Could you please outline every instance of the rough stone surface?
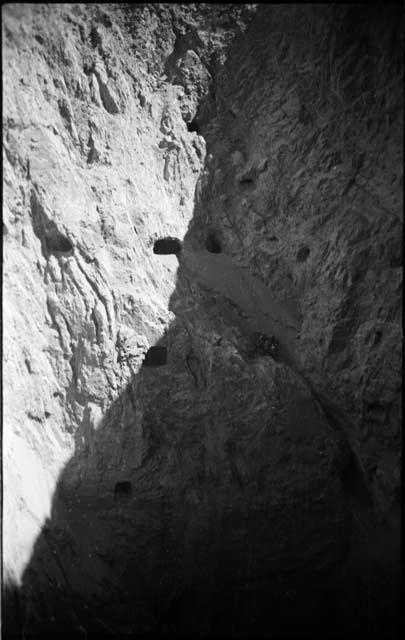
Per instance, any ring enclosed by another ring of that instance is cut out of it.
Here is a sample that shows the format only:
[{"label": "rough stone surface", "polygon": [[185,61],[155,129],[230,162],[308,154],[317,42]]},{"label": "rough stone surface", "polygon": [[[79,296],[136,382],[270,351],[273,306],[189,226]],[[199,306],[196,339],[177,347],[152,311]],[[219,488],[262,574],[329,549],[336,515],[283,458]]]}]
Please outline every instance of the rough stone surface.
[{"label": "rough stone surface", "polygon": [[[318,636],[357,637],[393,636],[397,626],[399,542],[402,235],[402,178],[401,9],[366,6],[158,4],[10,4],[3,7],[4,325],[3,533],[6,634],[82,637],[109,635],[196,637]],[[175,255],[153,253],[156,240],[179,238],[183,248]],[[278,353],[259,347],[267,338]]]}]

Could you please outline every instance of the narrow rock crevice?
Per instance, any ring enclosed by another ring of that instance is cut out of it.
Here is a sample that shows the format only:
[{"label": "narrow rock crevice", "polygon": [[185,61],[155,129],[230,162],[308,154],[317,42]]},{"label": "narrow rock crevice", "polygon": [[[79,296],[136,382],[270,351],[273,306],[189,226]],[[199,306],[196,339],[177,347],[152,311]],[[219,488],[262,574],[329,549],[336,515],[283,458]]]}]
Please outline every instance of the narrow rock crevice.
[{"label": "narrow rock crevice", "polygon": [[31,202],[32,224],[34,233],[39,239],[41,243],[41,248],[43,256],[47,259],[51,255],[57,256],[62,255],[69,256],[73,254],[73,244],[64,234],[60,232],[55,222],[48,218],[43,207],[40,203],[34,191],[31,196]]}]

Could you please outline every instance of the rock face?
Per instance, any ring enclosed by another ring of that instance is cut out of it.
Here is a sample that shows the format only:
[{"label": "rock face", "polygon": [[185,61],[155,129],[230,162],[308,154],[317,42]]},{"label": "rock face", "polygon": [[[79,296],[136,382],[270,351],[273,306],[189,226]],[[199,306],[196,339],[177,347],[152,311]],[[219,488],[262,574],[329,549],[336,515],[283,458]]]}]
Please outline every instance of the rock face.
[{"label": "rock face", "polygon": [[148,4],[9,5],[3,7],[4,325],[3,534],[6,637],[119,635],[188,637],[311,636],[374,637],[395,635],[398,621],[402,238],[402,12],[393,6]]}]

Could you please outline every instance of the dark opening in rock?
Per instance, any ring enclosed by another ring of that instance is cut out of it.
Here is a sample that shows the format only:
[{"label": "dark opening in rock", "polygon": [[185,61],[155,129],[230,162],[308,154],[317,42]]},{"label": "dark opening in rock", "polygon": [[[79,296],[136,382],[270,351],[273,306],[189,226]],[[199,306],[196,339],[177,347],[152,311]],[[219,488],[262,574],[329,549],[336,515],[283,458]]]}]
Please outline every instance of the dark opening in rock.
[{"label": "dark opening in rock", "polygon": [[157,240],[154,244],[153,251],[156,254],[163,255],[176,254],[180,253],[181,249],[182,249],[182,245],[180,240],[174,237],[168,237],[161,239]]},{"label": "dark opening in rock", "polygon": [[69,253],[73,250],[73,246],[69,239],[63,235],[57,232],[48,232],[45,238],[46,243],[46,247],[49,253]]},{"label": "dark opening in rock", "polygon": [[254,183],[255,181],[253,176],[249,174],[250,175],[241,175],[238,179],[240,184],[247,185],[255,184]]},{"label": "dark opening in rock", "polygon": [[205,245],[206,248],[209,252],[218,254],[222,252],[222,248],[220,240],[218,236],[218,234],[213,231],[208,234]]},{"label": "dark opening in rock", "polygon": [[114,499],[119,499],[131,497],[132,493],[132,483],[129,481],[120,481],[122,482],[117,482],[114,489]]},{"label": "dark opening in rock", "polygon": [[189,132],[199,132],[199,128],[196,119],[193,119],[193,120],[186,123],[187,124],[187,128]]},{"label": "dark opening in rock", "polygon": [[302,262],[306,261],[310,253],[310,249],[307,247],[302,247],[298,250],[296,258],[297,262]]},{"label": "dark opening in rock", "polygon": [[40,239],[42,253],[47,260],[50,254],[69,254],[73,251],[73,246],[69,239],[59,230],[54,220],[49,218],[35,191],[31,193],[31,206],[33,229],[36,236]]},{"label": "dark opening in rock", "polygon": [[382,338],[383,335],[381,330],[377,330],[376,332],[374,341],[373,346],[375,346],[379,344],[381,342]]},{"label": "dark opening in rock", "polygon": [[65,120],[71,120],[71,113],[69,109],[68,103],[64,99],[60,99],[58,102],[58,106],[60,114]]},{"label": "dark opening in rock", "polygon": [[161,366],[167,364],[167,347],[155,346],[150,348],[146,354],[143,364],[145,366]]}]

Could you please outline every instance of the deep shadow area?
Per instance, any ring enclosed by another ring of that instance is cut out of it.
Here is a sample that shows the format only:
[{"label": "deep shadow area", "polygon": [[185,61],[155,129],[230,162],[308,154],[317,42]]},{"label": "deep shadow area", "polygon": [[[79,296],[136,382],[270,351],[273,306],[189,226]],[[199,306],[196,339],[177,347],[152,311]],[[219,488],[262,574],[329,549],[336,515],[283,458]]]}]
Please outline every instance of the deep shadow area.
[{"label": "deep shadow area", "polygon": [[122,482],[117,482],[114,489],[114,498],[115,500],[119,499],[123,499],[130,498],[132,495],[132,483],[129,481],[120,481]]},{"label": "deep shadow area", "polygon": [[144,359],[143,366],[148,367],[164,366],[167,362],[167,348],[163,346],[154,346],[149,349]]},{"label": "deep shadow area", "polygon": [[199,126],[196,119],[193,119],[193,120],[186,123],[187,127],[187,130],[190,132],[194,132],[199,133]]},{"label": "deep shadow area", "polygon": [[[239,425],[223,443],[220,433],[214,437],[214,446],[226,453],[229,463],[208,452],[211,423],[197,408],[176,407],[179,380],[183,380],[190,396],[195,393],[193,376],[180,377],[181,360],[186,357],[183,334],[185,320],[180,313],[170,329],[169,375],[161,368],[142,369],[107,412],[96,434],[85,420],[76,433],[76,453],[65,469],[56,487],[51,516],[36,544],[20,590],[10,589],[5,593],[4,606],[17,617],[6,624],[6,638],[64,637],[69,638],[127,637],[142,638],[179,638],[252,637],[379,637],[383,628],[388,638],[396,620],[386,621],[387,611],[395,612],[391,587],[384,572],[366,554],[352,575],[351,563],[361,556],[355,536],[350,490],[339,481],[340,462],[307,497],[306,505],[299,486],[287,468],[283,472],[295,486],[284,496],[273,492],[270,481],[264,481],[263,468],[274,441],[268,436],[246,454],[247,478],[243,476],[237,458],[245,453],[241,431],[255,429],[255,421]],[[185,302],[184,289],[187,283],[180,272],[173,304],[176,309]],[[144,416],[142,440],[137,437],[135,417],[140,410]],[[198,380],[197,394],[204,396],[203,384]],[[322,491],[328,493],[325,502],[317,503]],[[297,518],[291,527],[285,516]],[[229,467],[231,474],[228,479],[222,478]],[[275,495],[280,504],[270,506]],[[212,405],[221,408],[218,397]]]},{"label": "deep shadow area", "polygon": [[[374,504],[364,497],[355,460],[338,432],[345,420],[344,407],[336,425],[309,392],[302,399],[302,383],[278,357],[278,336],[252,335],[256,345],[252,359],[240,358],[230,335],[235,314],[226,300],[192,282],[195,295],[190,290],[190,273],[180,264],[169,308],[176,315],[164,339],[149,349],[142,367],[108,409],[96,429],[87,411],[75,434],[75,452],[58,480],[50,516],[37,540],[20,589],[9,586],[3,590],[3,609],[6,613],[5,638],[124,638],[220,638],[284,637],[289,638],[397,638],[399,593],[396,574],[379,562],[379,553],[395,536],[387,523],[378,523]],[[210,230],[204,247],[211,253],[222,253],[222,241],[218,233]],[[179,253],[165,238],[154,253]],[[204,203],[196,202],[195,217],[202,216]],[[185,242],[194,240],[190,230]]]},{"label": "deep shadow area", "polygon": [[31,197],[32,222],[34,232],[40,240],[42,252],[46,259],[53,254],[60,255],[62,254],[67,256],[72,254],[73,250],[73,246],[69,239],[59,230],[54,222],[48,218],[41,204],[38,199],[35,191],[33,189]]},{"label": "deep shadow area", "polygon": [[212,230],[208,233],[205,244],[205,248],[211,253],[220,254],[222,251],[222,245],[220,237],[217,231]]},{"label": "deep shadow area", "polygon": [[153,252],[160,255],[179,254],[181,251],[182,245],[180,240],[172,237],[165,238],[159,239],[154,243]]},{"label": "deep shadow area", "polygon": [[[7,619],[4,638],[96,638],[100,637],[169,638],[263,637],[310,638],[361,638],[396,637],[396,590],[387,574],[364,549],[372,533],[369,528],[359,537],[353,513],[362,517],[346,476],[353,462],[335,459],[330,471],[305,497],[289,466],[291,461],[276,467],[294,484],[285,495],[274,493],[271,477],[264,481],[263,469],[274,442],[269,436],[245,454],[241,432],[255,429],[255,420],[238,426],[224,441],[219,432],[228,428],[217,423],[214,445],[220,455],[209,454],[211,419],[203,416],[197,406],[209,403],[200,380],[179,375],[186,357],[183,330],[187,324],[180,312],[166,337],[172,343],[168,359],[169,368],[143,368],[107,412],[96,434],[85,419],[76,434],[76,453],[63,472],[55,492],[51,516],[36,544],[20,590],[8,589],[3,596]],[[181,379],[188,394],[201,395],[195,407],[177,406],[175,399]],[[189,302],[184,295],[187,277],[180,272],[172,304],[175,310]],[[140,411],[144,415],[141,440],[135,417]],[[244,456],[248,470],[245,478],[238,460]],[[269,354],[262,344],[259,357],[267,361]],[[220,398],[213,398],[212,405],[222,411]],[[208,313],[205,303],[196,313]],[[318,500],[326,490],[326,501]],[[299,443],[293,446],[300,456]]]}]

